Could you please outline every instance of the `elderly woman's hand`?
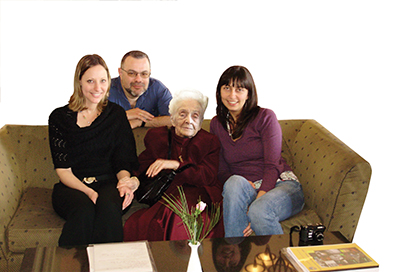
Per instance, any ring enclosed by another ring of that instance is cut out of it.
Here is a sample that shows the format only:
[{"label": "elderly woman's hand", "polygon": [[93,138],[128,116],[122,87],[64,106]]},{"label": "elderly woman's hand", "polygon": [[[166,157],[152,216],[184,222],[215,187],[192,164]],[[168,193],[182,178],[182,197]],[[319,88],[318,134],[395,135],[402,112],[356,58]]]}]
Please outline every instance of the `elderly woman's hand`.
[{"label": "elderly woman's hand", "polygon": [[174,160],[157,159],[154,163],[150,165],[146,173],[147,176],[149,177],[153,177],[159,174],[161,170],[166,169],[170,169],[175,170],[179,168],[180,164],[178,161]]}]

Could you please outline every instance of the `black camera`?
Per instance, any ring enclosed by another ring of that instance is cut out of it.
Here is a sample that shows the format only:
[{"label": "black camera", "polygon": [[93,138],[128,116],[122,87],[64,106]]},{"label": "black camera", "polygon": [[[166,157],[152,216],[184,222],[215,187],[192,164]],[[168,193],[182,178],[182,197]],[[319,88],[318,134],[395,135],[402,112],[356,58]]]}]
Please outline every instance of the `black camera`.
[{"label": "black camera", "polygon": [[315,225],[301,226],[300,231],[299,246],[318,245],[323,245],[324,236],[324,232],[327,228],[322,224],[317,224]]}]

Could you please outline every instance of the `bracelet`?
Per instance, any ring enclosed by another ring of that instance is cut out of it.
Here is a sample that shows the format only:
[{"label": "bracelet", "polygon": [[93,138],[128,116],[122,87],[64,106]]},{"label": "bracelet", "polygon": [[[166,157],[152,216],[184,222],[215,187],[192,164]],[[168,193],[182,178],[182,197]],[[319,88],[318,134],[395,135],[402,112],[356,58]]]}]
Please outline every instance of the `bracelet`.
[{"label": "bracelet", "polygon": [[140,182],[137,177],[134,176],[130,178],[131,184],[131,189],[133,192],[136,191],[137,187],[138,188],[140,184]]},{"label": "bracelet", "polygon": [[134,177],[125,177],[120,180],[119,181],[117,187],[118,188],[125,187],[129,187],[133,192],[139,187],[140,183],[140,182],[137,177],[133,176]]},{"label": "bracelet", "polygon": [[140,127],[145,127],[145,123],[146,124],[143,120]]},{"label": "bracelet", "polygon": [[281,172],[280,179],[283,180],[293,180],[299,182],[299,181],[295,174],[291,171],[286,171],[282,173]]}]

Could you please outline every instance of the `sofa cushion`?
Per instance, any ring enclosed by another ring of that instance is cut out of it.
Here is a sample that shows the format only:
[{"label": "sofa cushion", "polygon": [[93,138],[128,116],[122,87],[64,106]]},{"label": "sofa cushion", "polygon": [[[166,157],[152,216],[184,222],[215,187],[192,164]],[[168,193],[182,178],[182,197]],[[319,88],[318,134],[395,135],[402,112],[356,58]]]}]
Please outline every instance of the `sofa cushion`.
[{"label": "sofa cushion", "polygon": [[295,215],[281,222],[282,227],[285,234],[289,234],[290,230],[291,227],[296,226],[305,226],[311,224],[323,223],[318,215],[315,211],[315,210],[309,208],[309,207],[305,206],[302,211]]},{"label": "sofa cushion", "polygon": [[[8,228],[8,241],[9,249],[15,253],[24,253],[25,249],[27,248],[39,246],[57,246],[59,237],[60,237],[62,228],[65,222],[53,209],[51,199],[52,189],[42,188],[28,188],[28,190],[23,194],[22,199],[17,211]],[[128,210],[123,217],[123,224],[129,216],[139,209],[149,207],[145,204],[141,204],[133,201],[132,206]]]},{"label": "sofa cushion", "polygon": [[65,222],[62,218],[57,215],[52,207],[51,200],[52,189],[40,188],[29,188],[23,195],[20,204],[20,205],[7,230],[8,232],[8,245],[10,250],[15,253],[24,253],[25,249],[27,248],[39,246],[57,246],[58,240],[60,236],[62,228]]}]

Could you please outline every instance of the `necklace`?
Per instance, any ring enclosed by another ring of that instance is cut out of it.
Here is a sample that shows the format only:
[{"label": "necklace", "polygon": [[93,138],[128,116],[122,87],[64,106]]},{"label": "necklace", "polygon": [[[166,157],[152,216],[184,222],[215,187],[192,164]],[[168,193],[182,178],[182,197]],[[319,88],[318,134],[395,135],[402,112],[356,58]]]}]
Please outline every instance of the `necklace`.
[{"label": "necklace", "polygon": [[83,110],[79,112],[82,114],[82,115],[84,119],[87,123],[89,125],[100,115],[99,112],[97,112],[95,117],[91,119],[91,121],[88,120],[85,115],[83,111]]},{"label": "necklace", "polygon": [[229,115],[230,113],[228,112],[226,117],[226,121],[227,129],[229,136],[232,138],[233,131],[232,130],[229,119]]},{"label": "necklace", "polygon": [[243,136],[241,135],[235,139],[233,137],[233,130],[235,127],[236,126],[236,122],[232,123],[229,120],[229,112],[227,115],[226,124],[228,133],[231,139],[235,142],[241,138]]},{"label": "necklace", "polygon": [[229,136],[232,137],[232,131],[231,127],[228,120],[227,122],[226,120],[227,129]]}]

